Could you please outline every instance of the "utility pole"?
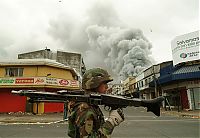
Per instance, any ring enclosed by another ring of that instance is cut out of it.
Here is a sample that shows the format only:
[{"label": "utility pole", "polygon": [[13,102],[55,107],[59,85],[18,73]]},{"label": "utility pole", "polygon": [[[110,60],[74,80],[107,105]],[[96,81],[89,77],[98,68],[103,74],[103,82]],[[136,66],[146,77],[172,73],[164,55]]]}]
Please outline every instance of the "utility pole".
[{"label": "utility pole", "polygon": [[153,77],[155,88],[154,86],[155,90],[155,97],[158,97],[157,86],[156,78],[155,74],[154,65],[153,66]]}]

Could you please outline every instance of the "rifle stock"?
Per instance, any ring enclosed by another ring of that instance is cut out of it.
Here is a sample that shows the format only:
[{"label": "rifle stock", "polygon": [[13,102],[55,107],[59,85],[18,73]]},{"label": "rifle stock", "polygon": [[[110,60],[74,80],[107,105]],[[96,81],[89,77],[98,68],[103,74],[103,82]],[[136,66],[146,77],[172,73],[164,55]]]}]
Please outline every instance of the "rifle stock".
[{"label": "rifle stock", "polygon": [[160,97],[153,99],[149,100],[145,100],[136,98],[130,98],[132,97],[126,98],[122,96],[118,96],[106,94],[84,94],[84,91],[59,91],[55,93],[56,92],[46,92],[31,90],[26,90],[14,91],[13,89],[12,94],[16,94],[22,96],[26,96],[30,98],[29,102],[67,102],[73,100],[77,102],[86,102],[90,104],[103,105],[108,107],[113,110],[119,108],[125,108],[128,106],[132,106],[137,107],[142,106],[147,108],[147,112],[151,111],[152,112],[157,116],[160,116],[160,105],[164,99],[164,97]]}]

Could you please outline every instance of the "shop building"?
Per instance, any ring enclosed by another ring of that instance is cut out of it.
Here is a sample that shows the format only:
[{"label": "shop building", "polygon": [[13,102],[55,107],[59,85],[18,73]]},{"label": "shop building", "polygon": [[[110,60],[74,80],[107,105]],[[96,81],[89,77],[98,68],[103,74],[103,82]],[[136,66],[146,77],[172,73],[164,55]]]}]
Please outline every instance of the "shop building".
[{"label": "shop building", "polygon": [[139,94],[140,98],[145,99],[151,99],[155,98],[159,96],[164,96],[166,100],[163,104],[163,106],[167,109],[180,111],[181,110],[196,110],[200,109],[200,60],[196,60],[194,61],[184,62],[184,63],[174,66],[172,61],[169,61],[154,65],[144,70],[136,76],[135,81],[136,82],[131,83],[128,81],[124,81],[126,82],[123,86],[124,89],[127,94],[133,92],[139,92]]},{"label": "shop building", "polygon": [[[164,68],[160,70],[160,76],[157,80],[156,82],[162,90],[162,95],[166,97],[165,106],[166,107],[171,109],[184,110],[193,110],[200,109],[200,60],[196,61],[194,61],[186,62],[177,66],[169,65]],[[154,83],[151,83],[151,86],[155,87]]]},{"label": "shop building", "polygon": [[45,59],[19,59],[15,60],[8,60],[0,61],[0,113],[5,112],[20,112],[18,111],[25,112],[43,113],[54,112],[63,112],[63,103],[29,103],[28,98],[24,96],[14,95],[10,92],[13,90],[33,90],[44,91],[55,92],[59,90],[74,90],[79,89],[80,83],[78,80],[78,75],[74,69],[63,64],[57,62],[53,60]]}]

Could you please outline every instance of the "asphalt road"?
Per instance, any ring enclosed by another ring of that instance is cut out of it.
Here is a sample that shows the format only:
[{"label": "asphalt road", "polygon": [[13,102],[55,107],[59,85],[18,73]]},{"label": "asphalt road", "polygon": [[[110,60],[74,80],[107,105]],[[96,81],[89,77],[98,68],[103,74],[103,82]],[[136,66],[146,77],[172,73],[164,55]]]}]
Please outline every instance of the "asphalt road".
[{"label": "asphalt road", "polygon": [[[162,115],[159,117],[155,117],[152,113],[148,112],[142,108],[126,108],[124,111],[125,117],[126,119],[120,126],[116,127],[113,133],[112,138],[200,138],[200,119],[181,118],[173,116],[166,115]],[[6,124],[0,125],[0,138],[56,138],[67,138],[67,123],[59,123],[57,124]]]}]

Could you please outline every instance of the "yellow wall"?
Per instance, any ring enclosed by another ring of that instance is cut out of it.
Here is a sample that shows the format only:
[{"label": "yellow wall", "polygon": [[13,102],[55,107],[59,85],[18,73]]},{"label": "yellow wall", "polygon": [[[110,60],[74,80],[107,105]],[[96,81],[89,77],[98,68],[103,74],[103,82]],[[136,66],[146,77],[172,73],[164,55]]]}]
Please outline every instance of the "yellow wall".
[{"label": "yellow wall", "polygon": [[[9,78],[9,76],[5,76],[5,68],[7,67],[11,67],[24,68],[23,72],[23,76],[21,77],[38,77],[53,78],[58,79],[71,80],[75,80],[74,78],[74,74],[68,69],[67,69],[56,67],[44,65],[13,65],[1,66],[0,64],[0,78]],[[70,89],[79,89],[79,86],[66,86],[52,85],[46,84],[44,85],[5,85],[1,86],[0,84],[0,87],[7,88],[11,88],[9,87],[16,88],[27,88],[35,86],[33,87],[37,88],[41,87],[44,88],[49,88]],[[47,74],[52,74],[48,76],[47,75]],[[13,78],[15,78],[14,76]],[[77,80],[77,77],[76,78]]]},{"label": "yellow wall", "polygon": [[128,90],[130,91],[133,90],[133,86],[136,81],[137,80],[133,77],[128,77],[127,79],[123,81],[124,89],[125,91],[129,91]]},{"label": "yellow wall", "polygon": [[130,79],[130,85],[134,85],[132,84],[136,83],[136,79],[134,77],[131,81]]},{"label": "yellow wall", "polygon": [[[66,79],[73,80],[73,78],[72,73],[68,70],[60,68],[53,67],[49,66],[41,65],[37,66],[39,65],[35,65],[29,66],[31,65],[24,66],[20,66],[15,65],[11,66],[6,66],[9,67],[20,67],[24,68],[23,75],[23,77],[46,77],[48,73],[49,74],[52,74],[48,77]],[[0,69],[0,77],[5,77],[5,68],[6,68],[5,66],[1,66]]]},{"label": "yellow wall", "polygon": [[0,67],[0,77],[4,77],[5,73],[5,68],[4,67]]},{"label": "yellow wall", "polygon": [[26,69],[24,71],[24,77],[29,76],[45,77],[48,75],[46,74],[52,74],[48,77],[59,78],[68,79],[73,80],[73,79],[72,75],[70,71],[65,69],[53,67],[47,66],[28,66],[30,67],[26,67]]}]

